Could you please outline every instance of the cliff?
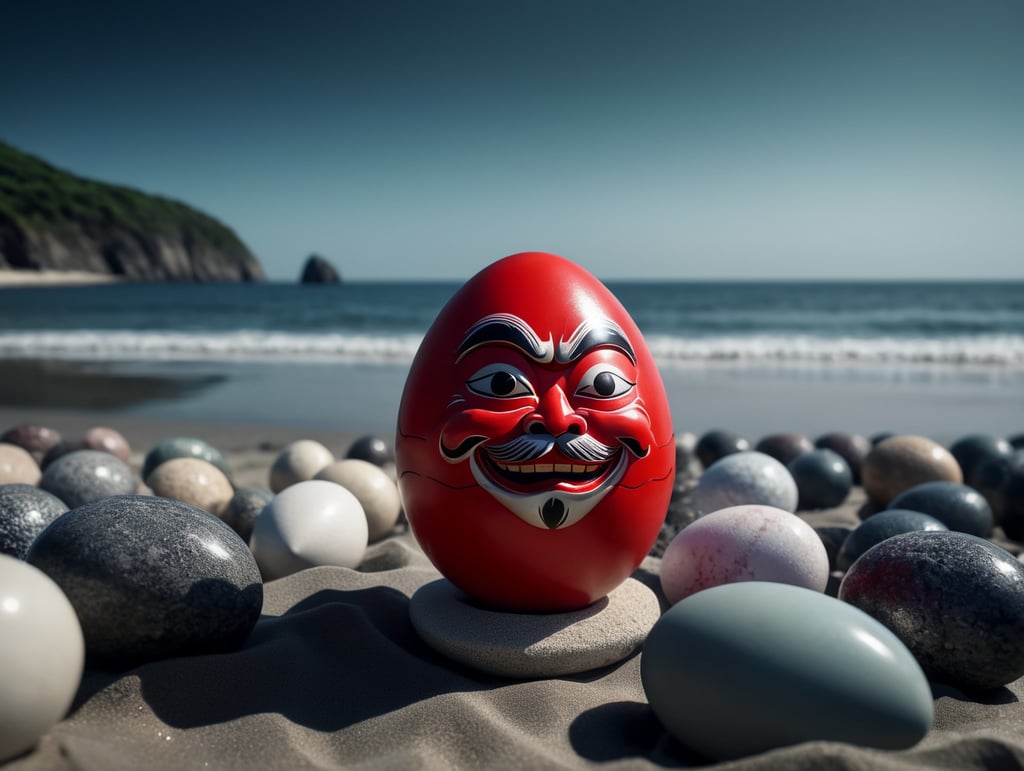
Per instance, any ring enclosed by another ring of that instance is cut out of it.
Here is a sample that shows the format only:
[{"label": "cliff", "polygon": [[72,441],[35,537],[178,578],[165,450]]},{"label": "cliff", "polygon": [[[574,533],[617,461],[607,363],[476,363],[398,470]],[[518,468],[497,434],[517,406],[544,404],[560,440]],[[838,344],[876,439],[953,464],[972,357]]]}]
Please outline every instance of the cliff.
[{"label": "cliff", "polygon": [[0,141],[0,269],[75,271],[108,274],[136,281],[260,281],[265,277],[259,263],[232,230],[209,216],[176,201],[147,194],[125,187],[85,179],[55,168]]}]

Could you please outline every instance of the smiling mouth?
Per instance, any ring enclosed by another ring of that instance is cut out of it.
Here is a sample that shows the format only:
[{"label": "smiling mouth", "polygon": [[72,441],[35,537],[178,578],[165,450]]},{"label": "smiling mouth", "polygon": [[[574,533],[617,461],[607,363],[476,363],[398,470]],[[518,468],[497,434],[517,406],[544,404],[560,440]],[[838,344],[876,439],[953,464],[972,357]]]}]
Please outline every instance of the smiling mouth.
[{"label": "smiling mouth", "polygon": [[513,463],[499,462],[485,455],[487,468],[493,478],[512,490],[522,490],[535,489],[539,486],[550,486],[554,482],[567,484],[575,488],[580,486],[589,487],[603,478],[615,465],[615,459],[599,463],[582,464],[577,462],[535,462]]}]

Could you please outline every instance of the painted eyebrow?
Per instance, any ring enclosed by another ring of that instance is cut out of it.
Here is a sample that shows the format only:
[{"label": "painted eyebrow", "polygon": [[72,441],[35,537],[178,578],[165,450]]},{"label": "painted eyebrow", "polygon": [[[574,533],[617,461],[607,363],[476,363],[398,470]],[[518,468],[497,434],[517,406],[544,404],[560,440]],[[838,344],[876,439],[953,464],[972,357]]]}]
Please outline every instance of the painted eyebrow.
[{"label": "painted eyebrow", "polygon": [[568,339],[559,342],[557,352],[558,361],[566,363],[576,360],[591,350],[600,347],[612,347],[622,351],[636,366],[636,357],[632,346],[624,332],[615,322],[607,318],[599,317],[585,320]]},{"label": "painted eyebrow", "polygon": [[492,314],[481,319],[468,330],[457,351],[457,362],[471,351],[488,344],[501,344],[515,347],[531,358],[541,363],[551,362],[554,358],[554,347],[550,339],[543,341],[522,319],[510,314]]}]

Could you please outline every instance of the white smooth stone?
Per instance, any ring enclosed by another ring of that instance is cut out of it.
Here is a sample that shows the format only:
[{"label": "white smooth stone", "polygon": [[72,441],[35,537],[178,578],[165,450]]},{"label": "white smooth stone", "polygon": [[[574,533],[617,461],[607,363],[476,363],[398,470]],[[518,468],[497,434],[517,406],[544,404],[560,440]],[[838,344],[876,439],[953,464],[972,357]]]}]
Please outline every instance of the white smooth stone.
[{"label": "white smooth stone", "polygon": [[725,456],[716,461],[701,475],[692,497],[694,507],[702,514],[733,506],[748,504],[758,504],[795,512],[798,504],[798,488],[792,475],[784,464],[767,454],[754,451],[746,451]]},{"label": "white smooth stone", "polygon": [[39,569],[13,557],[0,554],[0,672],[4,672],[0,695],[0,762],[33,747],[42,735],[64,717],[80,684],[85,654],[84,638],[75,612],[61,589]]},{"label": "white smooth stone", "polygon": [[315,440],[303,439],[288,444],[276,458],[269,471],[269,487],[272,492],[277,493],[296,483],[313,479],[320,470],[335,461],[335,457],[329,449]]},{"label": "white smooth stone", "polygon": [[678,533],[666,549],[661,562],[660,579],[665,598],[673,604],[694,593],[714,586],[744,581],[767,581],[800,586],[824,593],[829,578],[829,563],[826,549],[816,531],[797,515],[770,506],[744,505],[719,510],[698,519]]},{"label": "white smooth stone", "polygon": [[249,544],[265,580],[280,578],[307,568],[326,565],[356,568],[362,560],[368,543],[368,528],[365,514],[358,500],[350,491],[335,483],[322,480],[308,480],[293,485],[277,494],[256,519]]},{"label": "white smooth stone", "polygon": [[362,506],[367,518],[370,543],[385,537],[395,526],[401,513],[401,502],[397,486],[384,470],[370,462],[358,459],[344,459],[335,462],[322,469],[316,474],[315,479],[333,482],[342,486],[354,494]]}]

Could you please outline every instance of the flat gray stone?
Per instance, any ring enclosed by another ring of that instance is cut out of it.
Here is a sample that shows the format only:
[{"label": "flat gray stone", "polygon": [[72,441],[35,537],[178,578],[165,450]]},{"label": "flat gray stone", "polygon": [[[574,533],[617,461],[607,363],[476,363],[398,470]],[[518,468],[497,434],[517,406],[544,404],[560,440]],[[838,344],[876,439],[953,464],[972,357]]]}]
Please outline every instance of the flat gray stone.
[{"label": "flat gray stone", "polygon": [[597,603],[577,611],[545,614],[517,613],[491,610],[479,606],[446,579],[434,581],[420,588],[410,600],[410,616],[413,626],[424,641],[443,655],[484,672],[513,678],[546,678],[574,674],[614,664],[628,657],[640,647],[661,614],[658,597],[646,586],[632,577]]}]

